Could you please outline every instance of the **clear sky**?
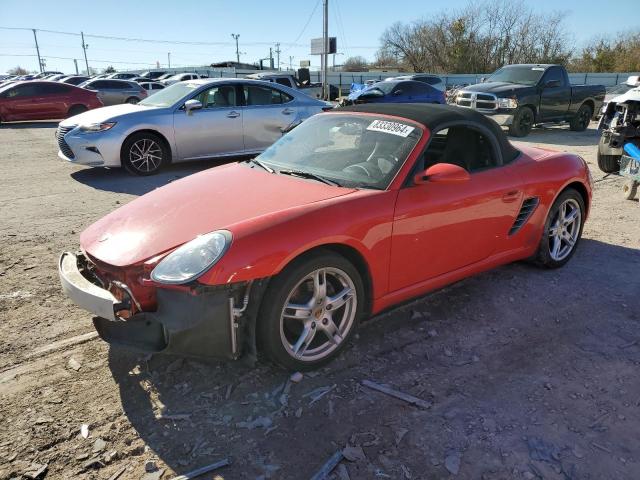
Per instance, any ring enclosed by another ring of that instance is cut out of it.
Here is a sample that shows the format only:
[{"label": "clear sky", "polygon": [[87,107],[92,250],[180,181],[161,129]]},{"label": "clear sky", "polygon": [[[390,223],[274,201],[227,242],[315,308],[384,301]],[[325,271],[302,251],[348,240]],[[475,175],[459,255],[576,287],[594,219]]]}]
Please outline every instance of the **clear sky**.
[{"label": "clear sky", "polygon": [[[46,60],[47,69],[74,73],[73,60],[52,57],[77,58],[81,67],[84,63],[80,37],[42,31],[47,30],[94,35],[154,40],[154,42],[126,41],[86,36],[90,67],[104,68],[110,64],[119,69],[155,67],[157,61],[162,68],[167,66],[167,53],[171,52],[171,66],[201,65],[219,61],[235,59],[235,44],[231,34],[239,34],[241,60],[250,63],[269,55],[269,47],[281,43],[280,63],[285,68],[291,60],[296,67],[300,60],[310,59],[313,67],[319,65],[319,57],[309,56],[309,39],[322,36],[322,0],[153,0],[105,1],[0,0],[0,27],[37,29],[41,54]],[[409,22],[419,18],[426,18],[445,9],[449,11],[467,4],[469,0],[329,0],[329,35],[337,37],[339,55],[335,58],[338,65],[348,56],[360,55],[373,60],[381,32],[395,21]],[[531,3],[538,12],[567,11],[566,26],[578,48],[594,37],[640,28],[640,0],[537,0]],[[0,73],[18,64],[30,70],[37,70],[33,36],[32,31],[0,29]],[[202,42],[210,45],[195,45],[160,42]]]}]

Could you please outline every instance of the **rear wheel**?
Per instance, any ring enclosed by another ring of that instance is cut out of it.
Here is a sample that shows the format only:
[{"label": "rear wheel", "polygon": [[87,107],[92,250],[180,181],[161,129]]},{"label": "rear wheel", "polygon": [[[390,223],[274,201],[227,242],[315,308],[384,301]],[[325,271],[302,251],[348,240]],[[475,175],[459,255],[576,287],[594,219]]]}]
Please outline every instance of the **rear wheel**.
[{"label": "rear wheel", "polygon": [[584,201],[580,193],[570,187],[560,194],[552,206],[546,220],[542,237],[537,251],[533,259],[536,264],[545,268],[558,268],[567,263],[574,253],[581,237],[585,210]]},{"label": "rear wheel", "polygon": [[170,152],[164,141],[159,136],[149,132],[143,132],[130,136],[124,143],[121,154],[121,160],[122,164],[129,172],[143,176],[155,174],[165,165],[169,162],[170,156]]},{"label": "rear wheel", "polygon": [[88,110],[86,106],[82,105],[74,105],[69,109],[67,117],[72,117],[78,115],[87,111]]},{"label": "rear wheel", "polygon": [[593,113],[590,106],[586,104],[581,105],[576,113],[570,121],[570,130],[575,131],[584,131],[588,127],[591,117]]},{"label": "rear wheel", "polygon": [[127,99],[125,103],[132,104],[137,104],[140,100],[136,97],[131,97]]},{"label": "rear wheel", "polygon": [[343,257],[329,251],[316,253],[293,263],[280,273],[271,283],[265,295],[257,326],[260,349],[274,362],[288,369],[297,370],[310,370],[325,364],[334,359],[345,346],[355,330],[363,311],[364,301],[364,287],[357,269]]},{"label": "rear wheel", "polygon": [[509,127],[509,135],[516,137],[526,137],[532,130],[534,122],[534,113],[532,109],[528,107],[522,107],[516,111],[512,123]]}]

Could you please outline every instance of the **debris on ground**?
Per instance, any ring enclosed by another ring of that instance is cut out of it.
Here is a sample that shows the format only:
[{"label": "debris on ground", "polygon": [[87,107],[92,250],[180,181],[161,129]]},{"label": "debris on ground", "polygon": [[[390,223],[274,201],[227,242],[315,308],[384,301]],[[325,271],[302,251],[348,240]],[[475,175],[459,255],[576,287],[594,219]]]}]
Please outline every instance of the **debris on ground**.
[{"label": "debris on ground", "polygon": [[78,371],[80,370],[82,366],[81,363],[74,358],[72,357],[70,357],[67,364],[68,368],[69,368],[77,372]]},{"label": "debris on ground", "polygon": [[291,382],[296,383],[300,383],[303,379],[303,374],[300,372],[294,372],[290,377]]},{"label": "debris on ground", "polygon": [[262,416],[252,420],[244,421],[235,423],[237,428],[244,428],[252,430],[256,428],[262,428],[266,429],[272,426],[273,420],[269,417]]},{"label": "debris on ground", "polygon": [[309,401],[309,406],[311,406],[337,387],[337,385],[335,384],[331,386],[326,386],[320,387],[309,392],[303,395],[303,398],[311,398],[310,403]]},{"label": "debris on ground", "polygon": [[81,437],[87,439],[89,435],[89,425],[87,424],[82,424],[80,430]]},{"label": "debris on ground", "polygon": [[23,476],[31,480],[36,480],[42,478],[46,473],[48,468],[48,464],[42,464],[32,463],[28,469],[24,473],[23,471]]},{"label": "debris on ground", "polygon": [[228,459],[224,459],[219,461],[199,468],[187,473],[172,478],[171,480],[191,480],[205,474],[226,466],[230,465],[230,461]]},{"label": "debris on ground", "polygon": [[343,458],[343,451],[341,450],[332,455],[323,465],[311,478],[311,480],[322,480],[326,479],[333,470],[340,462]]},{"label": "debris on ground", "polygon": [[367,387],[393,397],[397,398],[406,402],[422,408],[427,409],[432,406],[431,402],[418,398],[406,393],[395,390],[387,386],[376,383],[365,379],[366,380],[362,380],[362,384]]},{"label": "debris on ground", "polygon": [[342,451],[344,458],[351,462],[359,461],[366,461],[366,456],[361,446],[357,446],[347,445]]},{"label": "debris on ground", "polygon": [[461,452],[453,452],[446,456],[445,461],[445,467],[452,475],[457,475],[459,471],[461,463]]}]

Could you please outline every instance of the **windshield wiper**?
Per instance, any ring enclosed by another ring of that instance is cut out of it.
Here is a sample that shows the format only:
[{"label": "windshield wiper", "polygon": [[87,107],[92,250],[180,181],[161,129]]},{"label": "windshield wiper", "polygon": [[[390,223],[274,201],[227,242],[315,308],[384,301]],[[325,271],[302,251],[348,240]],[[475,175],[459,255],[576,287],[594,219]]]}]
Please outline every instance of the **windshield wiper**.
[{"label": "windshield wiper", "polygon": [[292,170],[282,169],[277,173],[288,175],[295,176],[303,178],[314,179],[329,185],[336,186],[341,186],[339,183],[322,176],[307,171],[299,170]]},{"label": "windshield wiper", "polygon": [[261,167],[270,173],[275,173],[275,170],[265,164],[259,160],[253,159],[249,159],[248,162],[253,163]]}]

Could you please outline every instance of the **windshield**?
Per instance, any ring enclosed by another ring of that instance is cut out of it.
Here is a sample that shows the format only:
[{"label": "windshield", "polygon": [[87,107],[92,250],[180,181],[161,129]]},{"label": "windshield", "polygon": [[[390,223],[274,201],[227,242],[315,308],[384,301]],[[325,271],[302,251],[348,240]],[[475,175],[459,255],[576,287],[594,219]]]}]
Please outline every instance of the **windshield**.
[{"label": "windshield", "polygon": [[255,159],[278,172],[292,170],[322,177],[341,186],[356,188],[386,189],[418,141],[421,135],[421,129],[406,121],[391,121],[382,117],[341,114],[325,114],[312,117],[281,138]]},{"label": "windshield", "polygon": [[392,90],[397,84],[399,82],[391,81],[381,81],[374,84],[369,88],[366,90],[376,89],[381,91],[385,94],[389,94]]},{"label": "windshield", "polygon": [[608,94],[620,95],[625,93],[634,87],[625,83],[621,84],[619,84],[609,88],[607,91]]},{"label": "windshield", "polygon": [[138,103],[138,105],[158,107],[167,107],[172,106],[197,89],[202,85],[189,82],[182,82],[180,83],[176,83],[157,92]]},{"label": "windshield", "polygon": [[486,81],[489,82],[502,82],[527,85],[535,85],[538,83],[545,71],[545,68],[541,67],[518,66],[516,67],[511,66],[507,67],[503,67],[491,75]]}]

